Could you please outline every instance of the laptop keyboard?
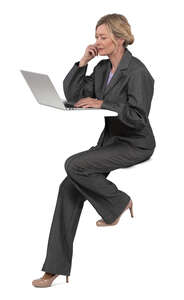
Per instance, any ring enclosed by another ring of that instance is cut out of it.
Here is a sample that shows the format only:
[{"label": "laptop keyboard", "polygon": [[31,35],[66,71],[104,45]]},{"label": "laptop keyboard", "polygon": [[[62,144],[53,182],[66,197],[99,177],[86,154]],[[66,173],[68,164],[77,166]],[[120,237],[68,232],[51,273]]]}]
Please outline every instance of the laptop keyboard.
[{"label": "laptop keyboard", "polygon": [[67,102],[63,103],[65,104],[65,107],[70,107],[68,108],[72,107],[70,108],[74,107],[74,105]]}]

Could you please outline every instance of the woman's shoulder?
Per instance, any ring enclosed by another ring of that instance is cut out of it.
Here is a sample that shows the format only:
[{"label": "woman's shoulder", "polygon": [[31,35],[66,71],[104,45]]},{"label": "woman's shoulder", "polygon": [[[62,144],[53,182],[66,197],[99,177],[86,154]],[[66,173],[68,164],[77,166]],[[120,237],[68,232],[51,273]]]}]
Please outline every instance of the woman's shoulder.
[{"label": "woman's shoulder", "polygon": [[144,71],[149,73],[149,71],[147,67],[143,61],[137,57],[132,55],[132,58],[129,65],[129,71],[130,73],[139,72],[139,71],[142,72]]}]

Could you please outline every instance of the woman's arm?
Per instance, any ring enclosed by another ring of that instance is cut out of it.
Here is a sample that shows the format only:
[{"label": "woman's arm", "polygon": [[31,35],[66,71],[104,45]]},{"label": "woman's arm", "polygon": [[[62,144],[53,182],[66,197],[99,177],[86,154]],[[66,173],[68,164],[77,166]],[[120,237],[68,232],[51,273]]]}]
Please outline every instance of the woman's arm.
[{"label": "woman's arm", "polygon": [[63,87],[66,99],[73,104],[82,98],[89,97],[93,98],[94,96],[95,98],[94,77],[95,67],[92,74],[90,76],[86,76],[87,66],[88,66],[88,62],[98,55],[98,51],[97,47],[95,42],[95,44],[89,44],[85,50],[85,51],[84,55],[80,61],[76,62],[64,79],[63,83]]},{"label": "woman's arm", "polygon": [[94,69],[90,76],[86,76],[86,73],[88,64],[83,66],[79,67],[80,62],[76,62],[64,79],[63,84],[63,88],[66,99],[71,103],[75,103],[77,101],[81,98],[88,97],[95,97],[94,82]]},{"label": "woman's arm", "polygon": [[146,69],[140,69],[132,73],[128,82],[128,88],[127,103],[119,103],[103,102],[101,108],[112,110],[118,112],[118,119],[124,124],[130,128],[137,130],[141,130],[145,127],[147,122],[154,90],[154,80],[150,74]]}]

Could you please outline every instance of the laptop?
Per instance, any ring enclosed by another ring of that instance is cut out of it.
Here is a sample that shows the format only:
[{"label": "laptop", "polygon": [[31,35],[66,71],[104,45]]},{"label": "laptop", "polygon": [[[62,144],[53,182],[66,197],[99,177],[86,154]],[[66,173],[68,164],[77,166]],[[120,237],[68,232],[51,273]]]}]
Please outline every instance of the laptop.
[{"label": "laptop", "polygon": [[[45,105],[57,108],[64,110],[98,110],[100,109],[98,108],[89,108],[75,107],[74,104],[67,102],[67,100],[63,99],[60,98],[57,92],[48,75],[22,70],[20,70],[23,76],[26,81],[32,92],[39,104]],[[104,110],[105,109],[101,109],[99,110]]]}]

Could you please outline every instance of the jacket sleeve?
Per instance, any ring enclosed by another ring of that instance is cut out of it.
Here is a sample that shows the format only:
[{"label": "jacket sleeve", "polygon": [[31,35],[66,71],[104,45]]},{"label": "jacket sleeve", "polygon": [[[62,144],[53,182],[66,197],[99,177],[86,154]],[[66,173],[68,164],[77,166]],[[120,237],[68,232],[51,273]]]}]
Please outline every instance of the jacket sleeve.
[{"label": "jacket sleeve", "polygon": [[90,76],[86,76],[86,73],[88,64],[84,66],[80,67],[79,66],[79,62],[80,61],[76,62],[72,68],[66,76],[63,81],[63,88],[65,96],[68,101],[68,102],[73,103],[77,102],[80,98],[88,97],[95,98],[94,77],[95,68]]},{"label": "jacket sleeve", "polygon": [[125,125],[130,128],[137,130],[141,130],[145,127],[147,122],[154,90],[154,80],[150,73],[149,73],[147,69],[140,69],[133,72],[130,77],[128,81],[127,98],[127,103],[119,103],[103,102],[101,108],[110,109],[108,110],[116,111],[118,114],[117,118]]}]

